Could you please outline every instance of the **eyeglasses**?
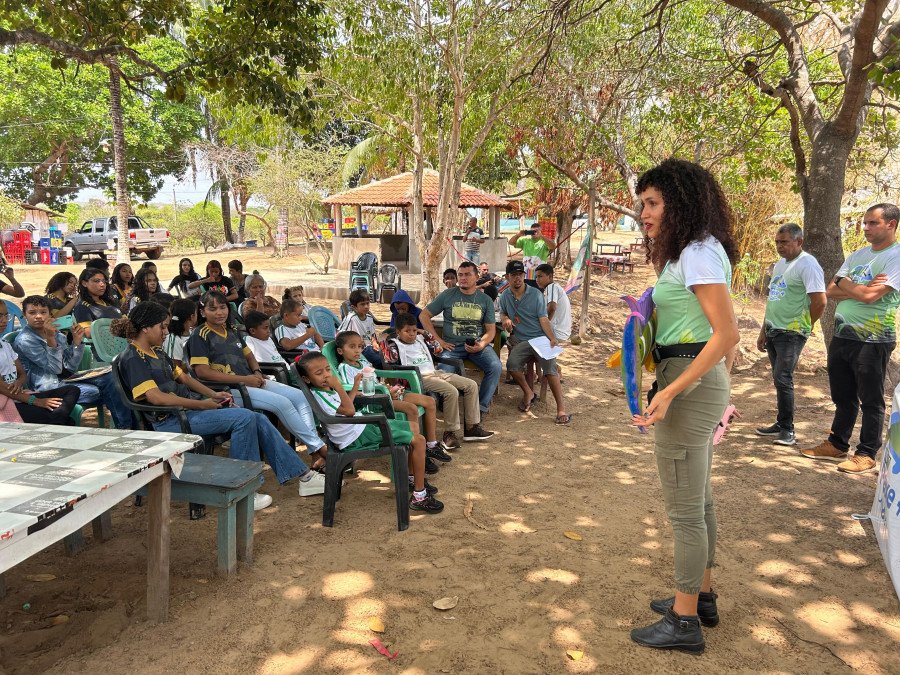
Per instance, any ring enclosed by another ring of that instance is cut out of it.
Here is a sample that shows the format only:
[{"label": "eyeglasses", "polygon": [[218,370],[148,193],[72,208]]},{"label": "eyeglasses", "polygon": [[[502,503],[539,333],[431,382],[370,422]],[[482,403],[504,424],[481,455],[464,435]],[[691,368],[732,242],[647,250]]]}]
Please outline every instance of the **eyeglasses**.
[{"label": "eyeglasses", "polygon": [[109,282],[104,278],[93,278],[88,280],[89,283],[101,283],[106,284]]}]

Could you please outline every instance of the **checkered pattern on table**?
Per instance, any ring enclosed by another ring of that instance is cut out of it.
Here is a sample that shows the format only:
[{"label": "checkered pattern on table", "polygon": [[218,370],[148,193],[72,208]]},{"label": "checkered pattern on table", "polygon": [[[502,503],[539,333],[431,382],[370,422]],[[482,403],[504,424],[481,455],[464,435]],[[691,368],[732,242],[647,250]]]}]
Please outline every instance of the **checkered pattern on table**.
[{"label": "checkered pattern on table", "polygon": [[202,442],[199,436],[170,433],[15,423],[0,423],[0,548],[22,530],[35,531],[69,511],[80,501],[155,465],[199,446]]}]

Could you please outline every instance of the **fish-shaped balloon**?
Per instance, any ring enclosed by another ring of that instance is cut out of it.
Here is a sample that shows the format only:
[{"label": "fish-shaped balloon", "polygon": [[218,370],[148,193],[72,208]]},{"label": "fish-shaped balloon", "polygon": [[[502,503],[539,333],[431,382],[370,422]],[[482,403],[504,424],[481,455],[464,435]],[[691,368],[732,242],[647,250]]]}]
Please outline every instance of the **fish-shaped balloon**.
[{"label": "fish-shaped balloon", "polygon": [[[651,286],[637,300],[631,296],[621,296],[632,311],[626,320],[623,332],[620,372],[629,408],[632,415],[641,415],[643,411],[642,378],[642,368],[644,363],[650,356],[655,343],[656,323]],[[638,427],[642,434],[646,432],[646,427]]]}]

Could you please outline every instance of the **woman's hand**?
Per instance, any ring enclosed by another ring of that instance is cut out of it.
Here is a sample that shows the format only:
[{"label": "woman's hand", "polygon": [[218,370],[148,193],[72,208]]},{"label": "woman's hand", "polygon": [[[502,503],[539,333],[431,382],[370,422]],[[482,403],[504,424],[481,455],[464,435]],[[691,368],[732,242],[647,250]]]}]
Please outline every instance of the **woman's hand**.
[{"label": "woman's hand", "polygon": [[663,389],[656,394],[645,410],[643,415],[634,415],[632,422],[634,426],[644,427],[649,426],[661,420],[665,419],[671,400],[665,389]]},{"label": "woman's hand", "polygon": [[221,407],[220,403],[214,399],[210,398],[198,401],[199,409],[204,410],[215,410]]},{"label": "woman's hand", "polygon": [[256,373],[243,377],[241,380],[246,386],[257,388],[262,388],[266,380],[266,379],[263,375]]},{"label": "woman's hand", "polygon": [[232,403],[233,399],[232,395],[227,391],[215,391],[212,396],[210,400],[214,401],[218,406],[223,406],[227,407]]},{"label": "woman's hand", "polygon": [[37,407],[41,407],[50,410],[55,410],[61,406],[63,402],[63,398],[51,398],[35,399],[33,405]]}]

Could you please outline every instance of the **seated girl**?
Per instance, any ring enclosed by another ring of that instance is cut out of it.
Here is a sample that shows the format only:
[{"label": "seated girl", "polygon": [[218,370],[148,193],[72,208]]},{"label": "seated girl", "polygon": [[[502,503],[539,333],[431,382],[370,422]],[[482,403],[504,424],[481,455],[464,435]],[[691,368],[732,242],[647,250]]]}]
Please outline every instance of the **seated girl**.
[{"label": "seated girl", "polygon": [[[413,434],[420,434],[418,405],[424,409],[424,420],[427,456],[448,463],[452,458],[446,451],[446,446],[436,440],[436,402],[432,397],[405,391],[401,385],[393,385],[389,389],[395,410],[406,415]],[[351,331],[346,331],[336,334],[335,343],[338,360],[338,377],[344,387],[349,389],[364,367],[372,365],[364,355],[364,341],[358,333]]]},{"label": "seated girl", "polygon": [[390,307],[391,315],[390,326],[395,328],[396,318],[399,314],[407,313],[413,315],[417,321],[417,328],[422,329],[423,327],[418,318],[422,310],[415,305],[413,300],[405,290],[401,289],[394,293]]},{"label": "seated girl", "polygon": [[51,277],[45,289],[45,295],[53,318],[70,314],[79,300],[78,289],[78,278],[70,272],[58,272]]},{"label": "seated girl", "polygon": [[160,294],[160,290],[157,273],[151,269],[142,267],[135,276],[132,294],[129,303],[129,309],[134,308],[138,303],[146,301]]},{"label": "seated girl", "polygon": [[281,316],[281,323],[275,330],[275,338],[278,348],[288,351],[298,350],[311,351],[319,351],[324,345],[324,340],[315,328],[306,325],[302,319],[302,306],[298,301],[287,299],[281,306],[280,312]]},{"label": "seated girl", "polygon": [[186,364],[182,364],[184,347],[191,332],[196,326],[198,322],[198,309],[197,304],[194,300],[184,298],[175,300],[170,307],[170,319],[168,327],[169,332],[162,345],[163,351],[180,367],[186,370]]},{"label": "seated girl", "polygon": [[118,300],[117,305],[123,312],[128,310],[131,300],[133,290],[134,276],[131,266],[126,263],[119,263],[114,268],[110,280],[110,292],[113,297]]},{"label": "seated girl", "polygon": [[[237,333],[227,326],[229,308],[226,296],[216,291],[210,291],[201,298],[201,316],[206,321],[193,331],[187,343],[187,351],[190,357],[190,366],[200,379],[226,384],[244,384],[247,388],[253,407],[274,413],[286,428],[306,445],[310,455],[324,456],[327,448],[316,433],[314,418],[304,395],[296,388],[267,379],[262,373],[256,359]],[[239,404],[243,404],[238,389],[232,389],[232,393]],[[321,460],[314,468],[322,466]]]},{"label": "seated girl", "polygon": [[98,269],[86,267],[79,276],[79,292],[80,300],[75,305],[72,312],[74,319],[85,331],[85,336],[90,337],[90,326],[93,321],[103,318],[120,318],[122,313],[116,305],[110,291],[109,283],[106,274]]},{"label": "seated girl", "polygon": [[[308,468],[264,415],[241,408],[234,408],[231,393],[213,391],[188,375],[172,362],[160,348],[167,331],[168,314],[162,306],[153,302],[145,302],[136,306],[127,317],[113,323],[113,333],[130,339],[129,347],[120,358],[119,367],[127,389],[135,401],[145,401],[151,405],[184,407],[193,433],[204,436],[231,433],[229,456],[234,459],[261,461],[261,448],[281,485],[299,476],[299,496],[324,494],[324,477]],[[181,432],[178,416],[160,412],[152,423],[156,431]],[[271,504],[271,496],[255,494],[254,507],[257,511]]]}]

